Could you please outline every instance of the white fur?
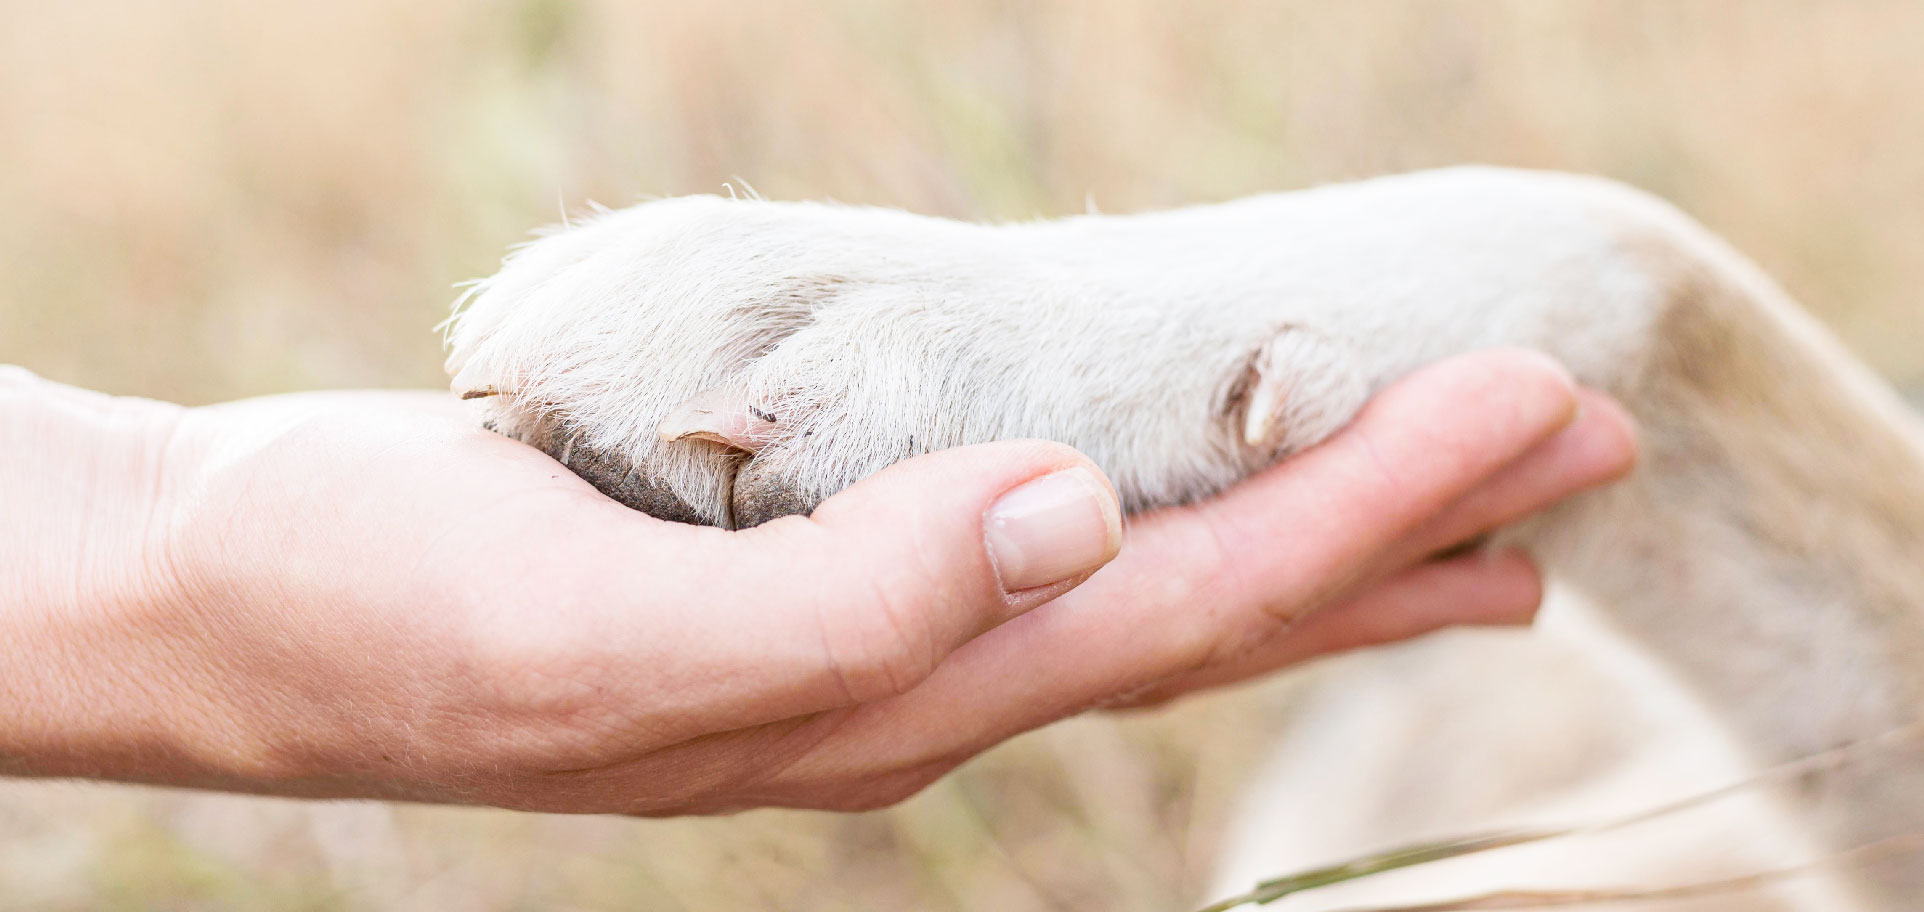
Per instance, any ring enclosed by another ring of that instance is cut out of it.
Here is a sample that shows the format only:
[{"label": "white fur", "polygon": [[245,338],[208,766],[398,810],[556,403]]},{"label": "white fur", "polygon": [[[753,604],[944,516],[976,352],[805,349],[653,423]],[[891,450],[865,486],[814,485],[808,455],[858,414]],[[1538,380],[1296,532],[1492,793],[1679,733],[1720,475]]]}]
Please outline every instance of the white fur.
[{"label": "white fur", "polygon": [[[1509,534],[1611,615],[1630,640],[1704,702],[1701,714],[1657,728],[1666,746],[1605,775],[1613,802],[1823,749],[1913,720],[1924,648],[1924,444],[1897,401],[1751,266],[1669,206],[1619,186],[1586,178],[1475,168],[1411,175],[1169,212],[979,226],[879,209],[702,197],[664,200],[599,215],[528,245],[452,320],[450,371],[495,428],[539,444],[619,497],[635,477],[671,496],[629,502],[723,526],[803,509],[884,465],[928,449],[1032,435],[1072,443],[1105,467],[1131,509],[1200,498],[1342,426],[1369,394],[1426,362],[1479,347],[1523,344],[1554,354],[1584,382],[1616,393],[1643,423],[1647,459],[1632,481]],[[1760,847],[1727,846],[1729,859],[1807,854],[1805,842],[1834,849],[1884,833],[1905,813],[1924,821],[1924,785],[1896,775],[1827,796],[1822,827],[1803,801],[1749,829]],[[1491,661],[1466,690],[1512,685],[1539,661]],[[1333,757],[1345,749],[1327,726],[1304,729],[1294,757]],[[1397,819],[1336,805],[1320,814],[1374,821],[1384,842],[1400,842]],[[1681,778],[1643,775],[1661,757],[1709,758]],[[1336,697],[1332,713],[1370,720],[1390,702]],[[1862,903],[1897,909],[1910,886],[1874,883]],[[1563,807],[1554,790],[1520,795],[1511,809]],[[1377,777],[1421,780],[1421,765],[1383,764]],[[1591,709],[1580,730],[1628,723]],[[1838,908],[1827,887],[1804,908]],[[1664,713],[1653,697],[1625,719]]]},{"label": "white fur", "polygon": [[661,442],[656,429],[674,405],[724,383],[741,388],[743,401],[782,418],[790,437],[756,459],[818,499],[904,456],[974,441],[1041,435],[1076,445],[1105,467],[1131,508],[1185,501],[1216,491],[1278,455],[1243,443],[1241,424],[1225,419],[1230,389],[1261,351],[1313,333],[1348,356],[1274,365],[1291,409],[1326,412],[1291,444],[1314,441],[1344,423],[1368,390],[1446,352],[1504,343],[1554,347],[1558,311],[1593,314],[1593,344],[1568,354],[1579,374],[1606,383],[1635,371],[1636,340],[1655,298],[1648,278],[1617,258],[1599,210],[1624,206],[1616,191],[1591,181],[1462,170],[1155,214],[993,226],[969,225],[878,209],[703,197],[662,200],[584,220],[527,247],[484,283],[452,326],[450,366],[462,391],[488,387],[512,394],[487,401],[496,422],[510,434],[536,409],[565,409],[595,449],[614,450],[660,474],[710,522],[726,521],[724,464],[712,449]]}]

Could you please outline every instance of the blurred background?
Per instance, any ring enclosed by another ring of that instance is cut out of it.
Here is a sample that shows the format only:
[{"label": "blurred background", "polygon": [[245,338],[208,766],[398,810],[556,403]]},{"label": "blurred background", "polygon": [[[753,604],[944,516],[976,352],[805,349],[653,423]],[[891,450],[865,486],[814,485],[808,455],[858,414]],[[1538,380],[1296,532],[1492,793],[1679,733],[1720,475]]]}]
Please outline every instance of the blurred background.
[{"label": "blurred background", "polygon": [[[504,249],[569,209],[748,185],[769,198],[829,198],[987,220],[1171,206],[1470,160],[1606,174],[1667,196],[1747,251],[1896,384],[1924,384],[1924,9],[1916,0],[1741,0],[1262,3],[1143,0],[727,3],[541,0],[343,0],[303,4],[232,0],[0,0],[0,360],[89,387],[196,403],[321,386],[442,386],[437,324],[462,280],[491,273]],[[316,805],[78,784],[0,783],[0,909],[398,909],[1171,910],[1193,901],[1241,780],[1288,703],[1284,681],[1139,717],[1082,719],[1007,745],[895,811],[847,817],[763,811],[721,821],[634,822],[366,804]]]}]

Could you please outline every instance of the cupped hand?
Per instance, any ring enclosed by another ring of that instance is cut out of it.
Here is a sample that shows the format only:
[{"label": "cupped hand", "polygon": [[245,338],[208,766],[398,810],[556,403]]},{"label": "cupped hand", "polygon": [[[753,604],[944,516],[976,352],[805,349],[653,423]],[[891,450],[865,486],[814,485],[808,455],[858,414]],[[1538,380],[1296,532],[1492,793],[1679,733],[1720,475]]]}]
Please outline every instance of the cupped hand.
[{"label": "cupped hand", "polygon": [[960,448],[905,461],[828,500],[815,513],[736,532],[660,522],[612,503],[538,451],[478,429],[447,395],[385,392],[299,394],[190,409],[76,391],[15,371],[0,373],[0,563],[0,774],[109,778],[293,795],[372,797],[655,816],[776,805],[856,810],[897,801],[1000,740],[1095,706],[1150,702],[1246,678],[1325,652],[1416,635],[1446,624],[1526,622],[1541,595],[1533,565],[1517,553],[1440,555],[1497,527],[1627,472],[1636,451],[1628,417],[1536,354],[1495,350],[1441,362],[1388,389],[1337,437],[1203,504],[1132,517],[1125,533],[1102,474],[1071,448],[1029,440]]}]

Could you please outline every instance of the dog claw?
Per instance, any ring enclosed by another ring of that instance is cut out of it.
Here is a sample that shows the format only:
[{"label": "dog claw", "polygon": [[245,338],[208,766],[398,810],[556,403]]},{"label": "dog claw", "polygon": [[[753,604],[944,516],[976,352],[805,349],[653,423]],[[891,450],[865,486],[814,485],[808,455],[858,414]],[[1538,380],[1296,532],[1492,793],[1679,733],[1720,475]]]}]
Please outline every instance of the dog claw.
[{"label": "dog claw", "polygon": [[1279,380],[1265,375],[1259,375],[1248,399],[1242,436],[1245,443],[1252,447],[1259,447],[1270,440],[1276,429],[1278,415],[1283,398],[1283,391]]},{"label": "dog claw", "polygon": [[699,394],[672,410],[658,427],[660,438],[670,442],[692,439],[711,441],[753,454],[774,439],[779,418],[747,403],[738,392],[727,388],[715,388]]}]

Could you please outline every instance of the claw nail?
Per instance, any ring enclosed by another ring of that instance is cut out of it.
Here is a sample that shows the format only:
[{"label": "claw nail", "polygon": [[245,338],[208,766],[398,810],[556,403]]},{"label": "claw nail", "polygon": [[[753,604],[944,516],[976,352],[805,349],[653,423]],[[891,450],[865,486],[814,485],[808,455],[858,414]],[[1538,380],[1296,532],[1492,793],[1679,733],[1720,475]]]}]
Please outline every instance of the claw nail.
[{"label": "claw nail", "polygon": [[658,427],[660,438],[670,442],[691,439],[705,440],[726,445],[752,454],[774,439],[777,417],[744,401],[738,392],[724,388],[705,391],[672,410]]},{"label": "claw nail", "polygon": [[1251,447],[1260,446],[1268,441],[1273,431],[1277,413],[1282,401],[1282,394],[1277,384],[1259,375],[1247,401],[1243,433],[1244,442]]}]

